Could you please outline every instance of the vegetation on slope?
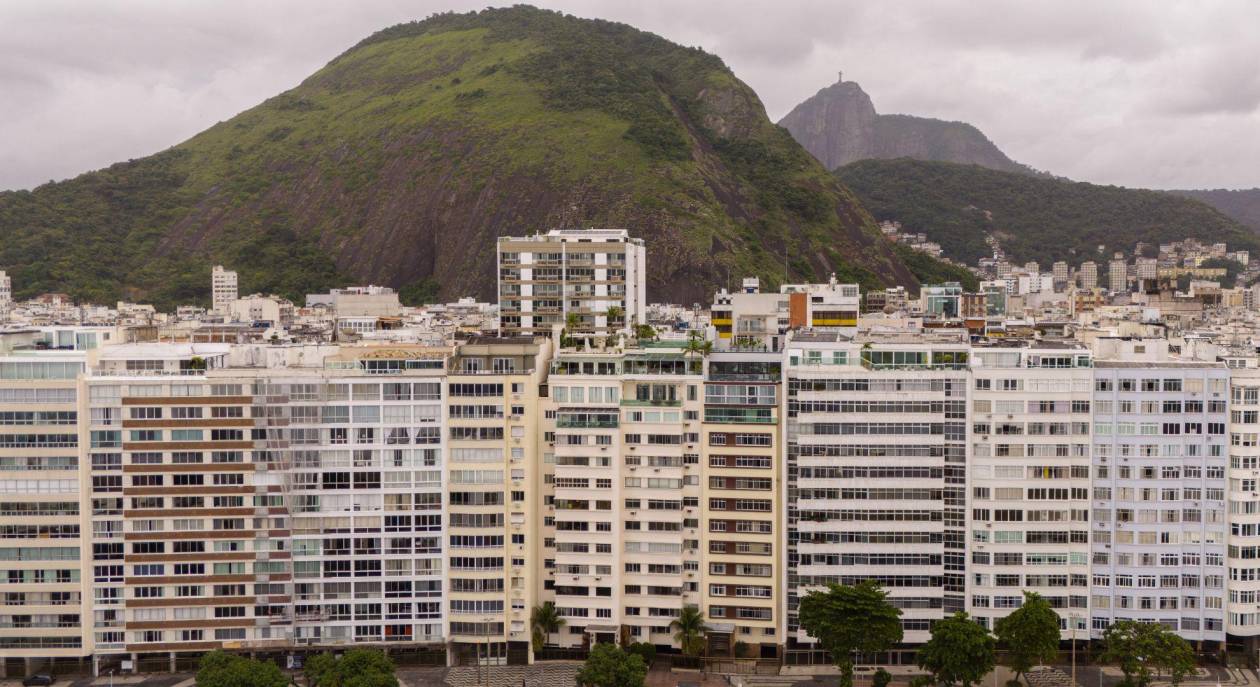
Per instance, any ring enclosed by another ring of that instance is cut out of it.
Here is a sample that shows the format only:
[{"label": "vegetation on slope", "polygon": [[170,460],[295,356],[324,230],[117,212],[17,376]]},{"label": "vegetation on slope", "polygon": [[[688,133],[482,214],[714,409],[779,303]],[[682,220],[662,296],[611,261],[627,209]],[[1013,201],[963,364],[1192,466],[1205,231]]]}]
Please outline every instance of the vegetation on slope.
[{"label": "vegetation on slope", "polygon": [[992,252],[985,242],[986,234],[995,233],[1009,258],[1019,262],[1036,260],[1045,268],[1058,259],[1077,264],[1085,260],[1108,260],[1114,250],[1131,253],[1137,242],[1158,243],[1193,238],[1206,242],[1226,241],[1231,249],[1258,249],[1260,242],[1254,233],[1203,203],[1161,192],[1091,184],[991,170],[971,165],[901,159],[891,160],[865,160],[842,167],[835,172],[878,220],[898,220],[906,231],[927,233],[931,240],[939,242],[946,256],[971,264]]},{"label": "vegetation on slope", "polygon": [[241,272],[243,291],[268,290],[293,296],[351,279],[403,288],[408,298],[494,295],[495,237],[561,227],[622,226],[649,240],[649,296],[683,302],[706,301],[714,288],[754,274],[771,286],[785,280],[823,279],[832,271],[868,286],[916,280],[849,192],[781,129],[768,122],[759,99],[714,56],[626,26],[519,6],[465,14],[446,14],[380,31],[334,60],[303,83],[162,153],[26,192],[0,193],[0,265],[12,271],[19,296],[57,289],[90,299],[143,298],[161,305],[207,299],[208,267],[219,261]]},{"label": "vegetation on slope", "polygon": [[1259,233],[1260,231],[1260,188],[1238,190],[1218,189],[1186,190],[1175,190],[1170,193],[1202,201],[1214,207],[1227,216]]}]

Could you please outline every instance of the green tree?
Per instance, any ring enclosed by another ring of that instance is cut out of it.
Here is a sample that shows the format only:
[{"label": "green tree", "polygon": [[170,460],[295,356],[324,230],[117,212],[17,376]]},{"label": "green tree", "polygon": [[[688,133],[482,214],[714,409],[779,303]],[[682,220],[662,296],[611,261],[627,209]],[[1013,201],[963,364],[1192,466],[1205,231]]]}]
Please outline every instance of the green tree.
[{"label": "green tree", "polygon": [[1034,592],[1024,592],[1024,602],[1021,607],[996,622],[994,632],[1007,649],[1009,666],[1016,674],[1017,681],[1034,666],[1051,662],[1057,654],[1060,637],[1060,619],[1047,600]]},{"label": "green tree", "polygon": [[1118,664],[1125,676],[1122,684],[1126,687],[1145,687],[1150,684],[1153,669],[1166,671],[1173,685],[1179,684],[1185,676],[1195,671],[1195,660],[1193,651],[1188,642],[1160,624],[1124,620],[1113,623],[1105,632],[1103,638],[1104,649],[1099,659],[1105,662]]},{"label": "green tree", "polygon": [[977,683],[995,667],[995,640],[986,629],[974,621],[964,612],[959,612],[934,624],[931,631],[931,639],[920,648],[917,658],[917,666],[929,672],[934,682],[943,687],[968,687]]},{"label": "green tree", "polygon": [[887,594],[874,581],[865,580],[856,585],[846,586],[831,583],[826,591],[812,591],[801,599],[799,606],[799,624],[829,652],[833,661],[841,670],[841,687],[852,687],[854,652],[874,653],[886,650],[903,639],[903,633],[900,621],[901,611],[887,602]]},{"label": "green tree", "polygon": [[196,677],[196,687],[287,687],[289,681],[275,663],[254,660],[221,651],[212,651],[202,657]]},{"label": "green tree", "polygon": [[697,353],[703,356],[709,355],[712,351],[712,342],[706,340],[699,331],[693,330],[689,334],[685,352],[692,353]]},{"label": "green tree", "polygon": [[650,666],[654,661],[656,654],[656,648],[653,644],[646,642],[636,642],[626,646],[625,650],[629,653],[640,655],[646,665]]},{"label": "green tree", "polygon": [[612,643],[599,643],[592,648],[586,661],[576,677],[576,683],[582,687],[643,687],[648,667],[640,655],[628,653]]},{"label": "green tree", "polygon": [[309,686],[313,687],[319,684],[325,675],[334,670],[336,665],[336,659],[331,653],[320,653],[306,658],[303,664],[303,673]]},{"label": "green tree", "polygon": [[561,618],[553,602],[549,601],[534,607],[531,612],[530,621],[533,647],[534,651],[540,651],[550,640],[550,634],[559,631],[561,627],[565,625],[565,620]]},{"label": "green tree", "polygon": [[635,336],[637,339],[644,340],[653,340],[657,337],[657,333],[654,327],[648,324],[637,324],[634,328]]},{"label": "green tree", "polygon": [[326,653],[309,658],[303,668],[310,687],[398,687],[399,683],[395,675],[395,665],[382,651],[368,649],[351,649],[338,658]]},{"label": "green tree", "polygon": [[704,634],[708,629],[704,622],[704,618],[698,606],[692,605],[685,605],[678,617],[670,623],[670,627],[674,632],[674,639],[686,656],[698,656],[704,651]]}]

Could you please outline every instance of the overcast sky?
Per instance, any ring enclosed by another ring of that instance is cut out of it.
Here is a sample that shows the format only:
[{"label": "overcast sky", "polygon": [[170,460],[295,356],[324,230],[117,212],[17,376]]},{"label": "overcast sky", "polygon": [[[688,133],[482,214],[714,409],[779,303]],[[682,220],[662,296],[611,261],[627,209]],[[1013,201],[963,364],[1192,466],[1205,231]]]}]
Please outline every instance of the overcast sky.
[{"label": "overcast sky", "polygon": [[[679,0],[538,1],[542,5],[584,16],[618,20],[715,53],[760,94],[773,120],[836,79],[839,69],[869,92],[878,110],[966,121],[978,126],[1014,160],[1078,180],[1153,188],[1260,187],[1260,2],[1086,1],[937,0],[918,2]],[[0,189],[27,187],[162,150],[293,85],[376,29],[446,10],[480,9],[485,3],[459,0],[312,0],[116,1],[0,0]]]}]

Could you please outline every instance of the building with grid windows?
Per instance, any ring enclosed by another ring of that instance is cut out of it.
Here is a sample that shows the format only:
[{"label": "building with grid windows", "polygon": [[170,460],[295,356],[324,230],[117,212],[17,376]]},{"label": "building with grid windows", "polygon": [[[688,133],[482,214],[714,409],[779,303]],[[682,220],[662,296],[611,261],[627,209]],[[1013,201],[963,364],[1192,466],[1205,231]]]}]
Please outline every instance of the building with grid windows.
[{"label": "building with grid windows", "polygon": [[1229,370],[1222,364],[1171,359],[1162,339],[1108,341],[1095,362],[1093,409],[1094,429],[1092,535],[1091,626],[1096,639],[1114,619],[1133,619],[1163,624],[1188,639],[1217,643],[1225,641],[1228,519],[1226,474],[1229,464]]},{"label": "building with grid windows", "polygon": [[[965,474],[967,449],[968,345],[962,336],[946,332],[918,335],[869,335],[850,338],[833,331],[800,332],[789,341],[785,352],[787,541],[784,598],[788,649],[811,646],[812,640],[797,623],[797,607],[802,594],[831,582],[850,584],[874,578],[889,591],[891,602],[901,609],[906,644],[925,642],[932,621],[966,608]],[[893,652],[890,661],[908,660],[908,654]]]},{"label": "building with grid windows", "polygon": [[606,229],[556,229],[526,237],[499,237],[498,249],[499,333],[506,335],[550,335],[554,326],[568,327],[571,336],[581,335],[602,336],[628,328],[635,323],[644,321],[646,304],[646,249],[642,239],[631,238],[626,230]]}]

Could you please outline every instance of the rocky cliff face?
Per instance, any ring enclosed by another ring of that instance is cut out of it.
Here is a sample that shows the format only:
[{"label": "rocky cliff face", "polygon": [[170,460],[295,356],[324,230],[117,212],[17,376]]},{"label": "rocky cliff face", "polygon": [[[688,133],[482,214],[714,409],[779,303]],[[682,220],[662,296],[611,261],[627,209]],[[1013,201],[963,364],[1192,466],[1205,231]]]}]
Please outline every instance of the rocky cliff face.
[{"label": "rocky cliff face", "polygon": [[889,159],[907,157],[916,159],[974,164],[1001,171],[1030,172],[1029,168],[1011,160],[977,129],[969,124],[903,115],[879,115],[871,100],[856,82],[837,81],[797,106],[779,122],[806,149],[831,170],[862,159]]}]

